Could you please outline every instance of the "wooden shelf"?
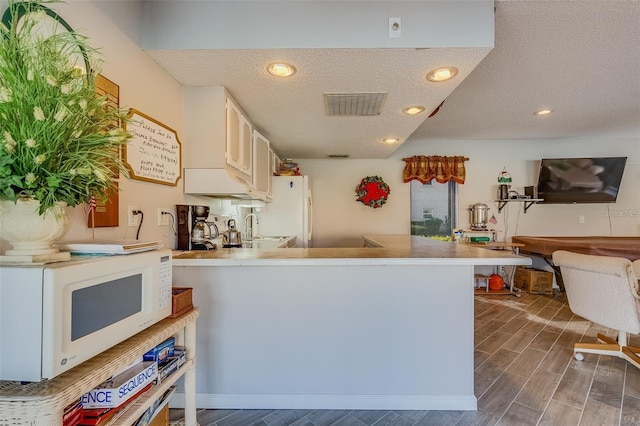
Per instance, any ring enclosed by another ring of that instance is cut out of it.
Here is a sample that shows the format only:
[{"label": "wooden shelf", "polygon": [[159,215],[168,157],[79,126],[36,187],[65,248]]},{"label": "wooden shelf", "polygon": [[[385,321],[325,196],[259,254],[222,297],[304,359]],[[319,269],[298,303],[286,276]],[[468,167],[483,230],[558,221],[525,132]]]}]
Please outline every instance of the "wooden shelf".
[{"label": "wooden shelf", "polygon": [[500,250],[512,250],[515,254],[519,254],[518,253],[519,248],[526,246],[522,243],[502,242],[495,242],[489,241],[491,242],[477,242],[469,243],[469,245],[484,248]]},{"label": "wooden shelf", "polygon": [[530,207],[534,204],[544,201],[543,199],[537,199],[517,198],[513,198],[515,199],[499,200],[495,200],[498,204],[498,212],[500,213],[502,209],[506,206],[507,203],[512,202],[517,202],[524,203],[524,213],[526,213],[529,208]]}]

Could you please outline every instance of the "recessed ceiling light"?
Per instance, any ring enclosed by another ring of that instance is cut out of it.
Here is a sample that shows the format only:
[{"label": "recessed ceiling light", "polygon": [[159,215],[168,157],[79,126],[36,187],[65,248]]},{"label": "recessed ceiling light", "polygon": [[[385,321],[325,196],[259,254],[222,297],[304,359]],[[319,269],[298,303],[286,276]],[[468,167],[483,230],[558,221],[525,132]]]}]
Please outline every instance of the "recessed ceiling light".
[{"label": "recessed ceiling light", "polygon": [[278,77],[290,77],[296,73],[296,68],[290,64],[284,63],[272,63],[267,66],[267,71],[272,75]]},{"label": "recessed ceiling light", "polygon": [[458,69],[454,67],[441,67],[430,71],[427,75],[427,80],[434,82],[442,82],[450,79],[457,75]]},{"label": "recessed ceiling light", "polygon": [[544,109],[535,112],[534,115],[546,115],[550,114],[553,110],[548,109]]},{"label": "recessed ceiling light", "polygon": [[415,105],[417,106],[410,106],[403,109],[403,113],[410,115],[415,115],[425,111],[425,107]]},{"label": "recessed ceiling light", "polygon": [[399,139],[397,138],[386,138],[382,140],[382,141],[387,144],[394,144],[399,142]]}]

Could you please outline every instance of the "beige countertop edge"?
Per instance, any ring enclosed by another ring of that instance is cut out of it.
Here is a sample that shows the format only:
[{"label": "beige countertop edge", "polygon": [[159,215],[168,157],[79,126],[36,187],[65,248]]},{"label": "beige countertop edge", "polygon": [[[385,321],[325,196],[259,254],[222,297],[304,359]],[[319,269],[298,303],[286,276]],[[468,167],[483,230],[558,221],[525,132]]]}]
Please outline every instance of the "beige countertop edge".
[{"label": "beige countertop edge", "polygon": [[427,238],[408,235],[363,235],[364,240],[383,247],[307,248],[254,249],[248,248],[220,249],[209,251],[174,252],[173,266],[250,266],[289,265],[293,266],[316,265],[442,265],[531,265],[531,259],[527,257],[517,256],[508,250],[492,250],[465,245],[433,240]]}]

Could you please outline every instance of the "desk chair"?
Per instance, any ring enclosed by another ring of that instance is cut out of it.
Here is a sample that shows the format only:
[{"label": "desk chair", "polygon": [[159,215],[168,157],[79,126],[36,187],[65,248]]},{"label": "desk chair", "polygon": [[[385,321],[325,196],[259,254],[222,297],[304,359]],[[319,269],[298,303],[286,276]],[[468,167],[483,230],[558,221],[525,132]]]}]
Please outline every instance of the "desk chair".
[{"label": "desk chair", "polygon": [[598,340],[603,343],[574,343],[574,357],[578,360],[584,360],[582,352],[615,356],[625,359],[640,369],[640,347],[628,346],[628,334],[640,334],[640,296],[638,292],[640,273],[640,260],[633,262],[623,258],[578,254],[560,250],[553,253],[553,261],[560,269],[564,281],[569,307],[576,314],[590,321],[618,331],[617,341],[601,334],[597,334]]}]

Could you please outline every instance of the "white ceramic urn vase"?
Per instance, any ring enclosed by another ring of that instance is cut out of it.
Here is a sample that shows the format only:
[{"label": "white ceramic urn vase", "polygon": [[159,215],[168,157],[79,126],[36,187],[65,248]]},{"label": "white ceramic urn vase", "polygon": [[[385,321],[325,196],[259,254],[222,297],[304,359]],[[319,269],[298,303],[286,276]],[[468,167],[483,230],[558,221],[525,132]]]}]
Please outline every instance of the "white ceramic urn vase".
[{"label": "white ceramic urn vase", "polygon": [[21,257],[24,261],[42,261],[46,262],[49,257],[54,261],[63,260],[65,256],[60,256],[59,250],[53,246],[54,242],[64,235],[67,230],[68,221],[65,209],[67,203],[60,203],[48,209],[44,214],[40,215],[39,210],[40,205],[39,201],[30,199],[18,199],[15,203],[10,200],[0,200],[0,237],[7,241],[12,248],[5,251],[3,259],[14,256],[20,261]]}]

